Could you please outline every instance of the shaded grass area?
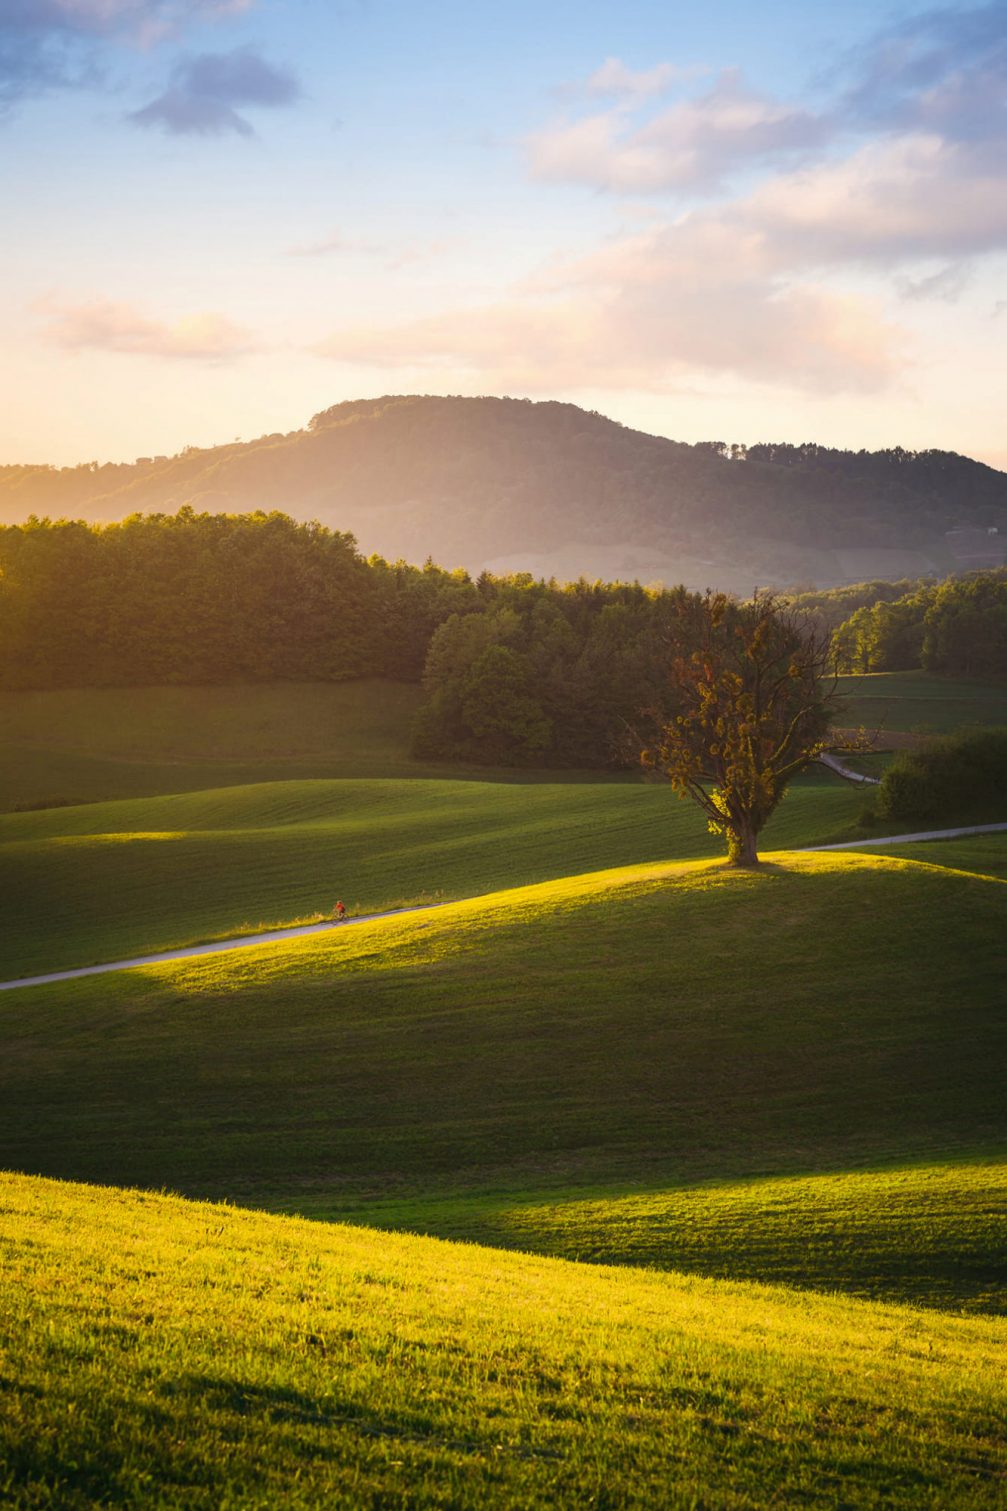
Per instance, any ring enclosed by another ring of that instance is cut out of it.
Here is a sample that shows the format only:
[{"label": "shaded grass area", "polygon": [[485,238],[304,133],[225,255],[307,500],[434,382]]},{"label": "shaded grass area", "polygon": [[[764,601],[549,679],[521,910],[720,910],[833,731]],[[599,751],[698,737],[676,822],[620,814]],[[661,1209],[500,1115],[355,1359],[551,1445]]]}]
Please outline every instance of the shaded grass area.
[{"label": "shaded grass area", "polygon": [[399,775],[412,767],[408,746],[411,721],[422,696],[418,686],[373,679],[347,683],[277,683],[213,687],[86,688],[38,692],[0,691],[0,796],[5,809],[19,803],[52,800],[88,801],[131,797],[293,777]]},{"label": "shaded grass area", "polygon": [[[114,960],[328,914],[338,897],[354,912],[369,913],[415,902],[467,896],[605,866],[716,854],[722,849],[697,808],[659,784],[553,783],[522,786],[484,781],[348,780],[271,783],[0,816],[0,893],[5,900],[0,956],[0,980]],[[795,783],[767,831],[767,844],[786,847],[847,836],[862,804],[861,794],[823,773]]]},{"label": "shaded grass area", "polygon": [[531,1192],[378,1203],[343,1209],[342,1216],[374,1226],[448,1237],[461,1236],[478,1243],[598,1263],[640,1265],[735,1279],[749,1279],[954,1309],[1007,1312],[1007,1159],[721,1183],[651,1191],[620,1190]]},{"label": "shaded grass area", "polygon": [[[410,725],[423,696],[418,685],[366,679],[347,683],[273,683],[199,687],[88,688],[33,692],[0,691],[0,812],[21,804],[93,802],[278,780],[390,777],[474,777],[525,783],[557,779],[557,773],[501,771],[414,761],[409,754]],[[1007,723],[1007,688],[934,677],[920,672],[841,678],[840,689],[849,698],[836,722],[899,729],[951,730],[972,723]],[[597,773],[561,773],[562,780],[598,780]]]},{"label": "shaded grass area", "polygon": [[980,682],[915,671],[911,672],[848,675],[838,679],[838,690],[845,701],[835,723],[845,725],[864,725],[870,730],[918,731],[925,733],[945,733],[972,725],[1007,724],[1007,684]]},{"label": "shaded grass area", "polygon": [[927,864],[984,874],[1007,880],[1007,832],[964,838],[886,847],[886,853]]},{"label": "shaded grass area", "polygon": [[1007,1025],[1001,988],[1007,888],[999,881],[883,856],[779,855],[757,874],[732,872],[712,862],[630,868],[554,882],[298,941],[4,994],[0,999],[0,1164],[43,1174],[147,1186],[285,1207],[351,1198],[638,1183],[674,1185],[719,1178],[844,1169],[1002,1148],[1007,1114],[1003,1093]]},{"label": "shaded grass area", "polygon": [[763,1287],[591,1267],[256,1214],[173,1199],[6,1177],[0,1183],[5,1222],[0,1268],[6,1409],[0,1418],[0,1488],[7,1506],[390,1506],[522,1507],[568,1505],[756,1508],[775,1501],[817,1507],[991,1507],[1003,1503],[1006,1330],[1002,1319],[957,1317]]},{"label": "shaded grass area", "polygon": [[410,725],[423,696],[418,685],[375,679],[343,683],[273,683],[199,687],[178,686],[15,692],[0,690],[0,812],[23,808],[61,806],[284,780],[388,777],[472,779],[508,782],[626,780],[625,775],[578,771],[527,771],[412,759],[410,752]]}]

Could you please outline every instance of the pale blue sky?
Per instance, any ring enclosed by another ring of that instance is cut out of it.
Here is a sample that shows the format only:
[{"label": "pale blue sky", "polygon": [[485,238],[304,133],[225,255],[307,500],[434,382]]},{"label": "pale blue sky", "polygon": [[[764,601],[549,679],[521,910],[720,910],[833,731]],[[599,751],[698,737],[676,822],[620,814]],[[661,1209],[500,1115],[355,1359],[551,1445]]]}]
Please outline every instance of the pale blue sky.
[{"label": "pale blue sky", "polygon": [[1007,465],[1002,409],[1007,231],[1007,3],[923,7],[801,3],[513,3],[505,7],[412,0],[0,0],[0,141],[5,211],[0,250],[0,326],[5,350],[0,461],[127,458],[296,426],[334,401],[384,392],[512,393],[569,399],[678,439],[815,439],[835,445],[943,445]]}]

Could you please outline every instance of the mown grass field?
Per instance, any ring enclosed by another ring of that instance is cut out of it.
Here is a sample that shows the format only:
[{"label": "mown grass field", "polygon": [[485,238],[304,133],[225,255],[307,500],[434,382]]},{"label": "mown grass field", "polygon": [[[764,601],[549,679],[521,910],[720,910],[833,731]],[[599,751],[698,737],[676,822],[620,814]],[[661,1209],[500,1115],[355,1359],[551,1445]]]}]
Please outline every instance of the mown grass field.
[{"label": "mown grass field", "polygon": [[369,1225],[446,1237],[462,1236],[475,1243],[604,1264],[629,1264],[718,1277],[753,1280],[958,1310],[1007,1313],[1007,1160],[944,1161],[872,1170],[719,1182],[652,1189],[549,1190],[361,1203],[358,1218]]},{"label": "mown grass field", "polygon": [[419,686],[375,680],[346,683],[279,683],[210,687],[144,687],[0,693],[0,810],[20,805],[56,801],[73,804],[297,778],[423,775],[437,770],[414,763],[409,756],[410,725],[421,698]]},{"label": "mown grass field", "polygon": [[943,733],[974,725],[1007,725],[1007,685],[944,677],[921,671],[843,676],[838,681],[838,690],[844,701],[842,716],[835,722],[847,725],[864,725],[869,730],[915,731],[926,734]]},{"label": "mown grass field", "polygon": [[[0,979],[107,961],[329,913],[338,896],[353,911],[365,913],[420,901],[463,897],[594,869],[676,857],[716,855],[720,846],[697,809],[660,784],[587,782],[516,785],[494,781],[348,780],[279,782],[0,816],[0,892],[5,898],[5,927],[0,944]],[[863,795],[823,773],[794,785],[767,831],[767,844],[784,847],[847,837],[863,803]]]},{"label": "mown grass field", "polygon": [[[409,754],[410,725],[422,697],[419,686],[376,680],[342,683],[279,683],[206,687],[145,687],[20,692],[0,691],[0,812],[31,803],[103,801],[280,780],[392,777],[487,777],[485,768],[453,768],[414,761]],[[846,702],[837,713],[837,723],[902,730],[946,731],[971,723],[1007,723],[1007,688],[940,678],[919,672],[842,677],[838,687]],[[556,772],[492,772],[494,780],[556,780]],[[563,779],[598,779],[589,773],[563,773]]]},{"label": "mown grass field", "polygon": [[926,864],[993,876],[1007,881],[1007,831],[998,834],[976,835],[965,838],[925,842],[913,844],[886,846],[885,853]]},{"label": "mown grass field", "polygon": [[10,1507],[156,1506],[523,1507],[561,1505],[757,1508],[772,1503],[822,1507],[993,1507],[1003,1504],[1006,1325],[1000,1318],[962,1317],[766,1287],[591,1266],[275,1217],[170,1198],[5,1177],[0,1182],[5,1221],[0,1270],[6,1410],[0,1417],[0,1494]]},{"label": "mown grass field", "polygon": [[[551,773],[437,773],[408,762],[407,725],[416,689],[374,685],[7,695],[0,772],[14,775],[6,800],[109,797],[110,801],[0,815],[1,977],[106,960],[327,913],[337,896],[360,912],[437,899],[445,906],[299,941],[0,994],[0,1166],[31,1173],[0,1178],[0,1502],[14,1506],[391,1506],[976,1507],[1002,1504],[1007,1222],[1007,1020],[1003,1008],[1007,835],[865,852],[798,855],[788,847],[853,838],[865,795],[821,773],[796,783],[766,835],[767,863],[756,875],[728,871],[698,812],[661,786]],[[857,722],[876,723],[878,697],[900,704],[889,728],[1003,719],[996,692],[907,679],[867,678]],[[201,1205],[150,1193],[166,1189],[301,1217]],[[36,1175],[143,1188],[141,1192],[55,1184]]]},{"label": "mown grass field", "polygon": [[892,858],[779,854],[757,874],[736,873],[713,861],[634,867],[539,885],[297,941],[0,995],[0,1165],[42,1174],[175,1190],[331,1216],[362,1199],[583,1187],[672,1186],[728,1178],[838,1171],[1002,1150],[1007,1112],[1002,1090],[1007,1031],[1001,991],[1007,891],[1003,881]]}]

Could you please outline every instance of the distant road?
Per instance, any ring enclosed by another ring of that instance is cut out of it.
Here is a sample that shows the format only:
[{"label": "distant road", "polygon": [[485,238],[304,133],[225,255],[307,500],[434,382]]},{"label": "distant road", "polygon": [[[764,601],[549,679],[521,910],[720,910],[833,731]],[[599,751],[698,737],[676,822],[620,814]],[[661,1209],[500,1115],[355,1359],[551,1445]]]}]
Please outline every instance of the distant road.
[{"label": "distant road", "polygon": [[282,927],[275,930],[237,937],[101,964],[1,982],[0,991],[4,990],[68,980],[114,971],[214,954],[258,945],[314,935],[356,924],[393,917],[427,908],[446,905],[439,903],[393,910],[388,912],[298,926]]},{"label": "distant road", "polygon": [[[318,934],[358,924],[446,906],[446,903],[435,903],[346,919],[285,928],[102,964],[0,982],[0,991],[75,979],[115,971],[187,959]],[[839,850],[861,850],[870,846],[912,843],[1007,831],[1007,822],[880,837],[821,846],[801,847],[805,853]]]},{"label": "distant road", "polygon": [[880,779],[875,777],[856,772],[829,752],[824,752],[817,757],[818,763],[825,766],[844,779],[859,785],[880,785]]},{"label": "distant road", "polygon": [[997,823],[927,831],[844,842],[822,846],[802,847],[814,852],[850,849],[862,849],[868,846],[901,844],[972,836],[981,834],[1007,831],[1007,823]]}]

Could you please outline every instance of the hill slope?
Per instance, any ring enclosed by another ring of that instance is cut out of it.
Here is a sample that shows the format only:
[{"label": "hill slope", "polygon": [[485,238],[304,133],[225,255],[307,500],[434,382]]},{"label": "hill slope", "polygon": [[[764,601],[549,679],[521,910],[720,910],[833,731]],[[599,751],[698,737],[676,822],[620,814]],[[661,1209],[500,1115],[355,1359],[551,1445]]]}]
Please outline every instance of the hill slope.
[{"label": "hill slope", "polygon": [[2,1177],[7,1235],[0,1271],[8,1408],[0,1421],[0,1481],[6,1505],[243,1506],[722,1506],[740,1511],[775,1499],[810,1506],[994,1506],[1002,1489],[1005,1327],[1001,1319],[960,1318],[783,1290],[581,1266],[135,1194]]},{"label": "hill slope", "polygon": [[[459,898],[600,867],[716,854],[720,848],[695,804],[677,800],[665,784],[517,783],[414,780],[278,781],[169,796],[0,815],[0,882],[6,927],[0,945],[0,978],[97,963],[325,914],[340,895],[352,913],[366,913],[439,898]],[[769,845],[801,845],[844,836],[863,803],[858,791],[824,774],[794,783],[766,832]]]},{"label": "hill slope", "polygon": [[345,1218],[388,1230],[397,1229],[596,1263],[639,1265],[733,1279],[747,1279],[945,1308],[1007,1313],[1007,1158],[965,1161],[959,1159],[825,1174],[639,1188],[638,1184],[592,1190],[526,1190],[498,1194],[371,1202],[345,1210]]},{"label": "hill slope", "polygon": [[842,854],[775,855],[760,873],[737,873],[709,861],[633,867],[540,884],[318,937],[0,994],[0,1165],[52,1175],[157,1187],[335,1212],[342,1200],[446,1191],[664,1183],[853,1167],[1002,1148],[1007,1023],[1002,1010],[1002,957],[1007,887],[999,880],[906,861]]},{"label": "hill slope", "polygon": [[0,1306],[5,1324],[5,1411],[0,1419],[0,1486],[6,1506],[372,1506],[460,1507],[569,1505],[755,1508],[774,1500],[814,1507],[994,1507],[1002,1491],[1005,1327],[1002,1319],[953,1317],[838,1298],[796,1296],[784,1290],[601,1269],[127,1193],[3,1177],[6,1239],[0,1261]]},{"label": "hill slope", "polygon": [[754,585],[807,579],[827,583],[952,569],[944,536],[953,527],[1007,527],[1007,476],[950,452],[849,454],[815,447],[756,447],[745,462],[732,461],[711,447],[694,447],[635,431],[569,404],[490,398],[442,398],[410,396],[340,404],[315,416],[305,430],[122,466],[0,468],[0,519],[19,522],[31,513],[114,520],[136,510],[174,509],[187,502],[212,511],[271,507],[354,531],[366,553],[499,570],[531,570],[543,575],[641,578],[750,591]]}]

